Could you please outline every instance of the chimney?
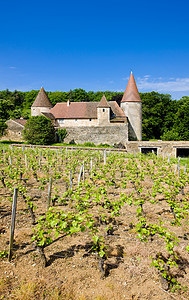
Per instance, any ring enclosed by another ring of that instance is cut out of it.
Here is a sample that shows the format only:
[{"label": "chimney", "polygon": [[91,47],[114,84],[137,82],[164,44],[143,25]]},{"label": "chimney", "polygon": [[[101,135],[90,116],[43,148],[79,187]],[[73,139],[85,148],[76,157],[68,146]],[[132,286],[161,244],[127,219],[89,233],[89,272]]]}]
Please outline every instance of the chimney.
[{"label": "chimney", "polygon": [[67,102],[67,106],[69,106],[70,105],[70,101],[68,100]]}]

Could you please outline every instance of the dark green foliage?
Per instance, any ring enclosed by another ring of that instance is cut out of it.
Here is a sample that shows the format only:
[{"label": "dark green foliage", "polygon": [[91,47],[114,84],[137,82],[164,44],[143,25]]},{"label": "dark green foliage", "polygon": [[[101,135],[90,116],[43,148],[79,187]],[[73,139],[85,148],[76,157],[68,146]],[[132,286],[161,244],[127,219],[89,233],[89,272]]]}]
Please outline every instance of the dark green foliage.
[{"label": "dark green foliage", "polygon": [[160,136],[161,140],[166,141],[179,141],[180,139],[179,133],[174,129],[170,129],[172,130],[165,131],[161,137]]},{"label": "dark green foliage", "polygon": [[6,123],[4,122],[7,120],[3,119],[0,119],[0,137],[4,134],[7,127]]},{"label": "dark green foliage", "polygon": [[[143,132],[142,131],[143,140],[155,139],[159,139],[165,130],[170,130],[172,127],[174,123],[174,114],[176,110],[175,103],[172,99],[171,101],[171,96],[166,94],[161,94],[154,92],[150,92],[152,93],[144,93],[140,94],[141,100],[142,100],[142,104]],[[172,103],[174,104],[172,107]]]},{"label": "dark green foliage", "polygon": [[67,102],[69,99],[69,92],[56,91],[54,92],[48,92],[47,94],[49,99],[53,106],[57,103],[63,102]]},{"label": "dark green foliage", "polygon": [[85,147],[96,147],[96,145],[92,142],[86,142],[82,145]]},{"label": "dark green foliage", "polygon": [[178,101],[178,109],[176,114],[176,118],[174,126],[175,129],[178,133],[181,141],[182,140],[189,140],[189,97],[184,97]]},{"label": "dark green foliage", "polygon": [[57,133],[60,139],[60,142],[63,143],[65,138],[67,135],[67,131],[64,127],[64,129],[59,129],[58,128]]},{"label": "dark green foliage", "polygon": [[55,139],[55,130],[51,122],[51,120],[43,116],[32,116],[27,122],[25,126],[25,128],[23,132],[24,139],[29,143],[31,144],[42,145],[46,145],[54,143]]}]

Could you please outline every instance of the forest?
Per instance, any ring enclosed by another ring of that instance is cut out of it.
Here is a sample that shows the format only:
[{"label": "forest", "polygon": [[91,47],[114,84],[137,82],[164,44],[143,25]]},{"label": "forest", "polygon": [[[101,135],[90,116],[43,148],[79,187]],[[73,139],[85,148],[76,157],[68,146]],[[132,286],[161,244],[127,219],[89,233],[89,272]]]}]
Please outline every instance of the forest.
[{"label": "forest", "polygon": [[[140,95],[142,102],[143,126],[142,131],[143,140],[161,139],[162,140],[189,140],[189,96],[184,96],[179,100],[173,100],[169,94],[163,94],[153,91],[146,93],[140,93]],[[9,119],[14,119],[22,117],[26,118],[30,118],[30,108],[34,101],[39,91],[37,90],[32,90],[27,92],[17,91],[12,92],[8,90],[0,91],[0,137],[6,128],[5,122]],[[124,93],[109,91],[99,91],[95,92],[91,91],[88,92],[80,88],[65,92],[61,91],[47,92],[48,97],[53,105],[59,102],[65,102],[69,100],[75,102],[83,102],[94,101],[99,102],[104,93],[108,101],[116,101],[119,105]]]}]

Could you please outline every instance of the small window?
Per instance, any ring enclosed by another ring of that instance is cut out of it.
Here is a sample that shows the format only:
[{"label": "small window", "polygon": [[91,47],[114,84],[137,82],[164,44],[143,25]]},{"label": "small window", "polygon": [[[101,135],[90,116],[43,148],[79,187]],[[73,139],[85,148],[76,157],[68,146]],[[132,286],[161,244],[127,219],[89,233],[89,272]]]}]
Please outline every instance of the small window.
[{"label": "small window", "polygon": [[62,124],[60,123],[64,123],[64,119],[59,119],[59,123]]},{"label": "small window", "polygon": [[103,112],[105,112],[105,109],[103,107]]},{"label": "small window", "polygon": [[77,122],[77,119],[74,120]]},{"label": "small window", "polygon": [[189,157],[189,148],[176,148],[177,152],[176,153],[176,157]]},{"label": "small window", "polygon": [[91,118],[88,120],[91,121]]},{"label": "small window", "polygon": [[141,147],[141,153],[145,154],[152,153],[156,154],[157,156],[157,148],[155,147]]}]

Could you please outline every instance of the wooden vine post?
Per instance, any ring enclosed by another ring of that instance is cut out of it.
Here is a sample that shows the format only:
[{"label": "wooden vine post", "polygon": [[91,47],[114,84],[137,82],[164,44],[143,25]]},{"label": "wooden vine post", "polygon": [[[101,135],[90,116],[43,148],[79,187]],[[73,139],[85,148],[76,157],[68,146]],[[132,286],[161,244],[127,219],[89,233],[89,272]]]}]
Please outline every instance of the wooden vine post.
[{"label": "wooden vine post", "polygon": [[9,249],[8,258],[9,262],[11,261],[13,250],[13,242],[14,236],[15,224],[16,214],[17,200],[18,188],[15,188],[14,191],[13,199],[12,212],[11,225],[10,238]]},{"label": "wooden vine post", "polygon": [[82,164],[78,178],[78,186],[79,186],[81,179],[83,168],[83,164]]},{"label": "wooden vine post", "polygon": [[106,148],[104,151],[104,166],[106,163]]},{"label": "wooden vine post", "polygon": [[72,170],[70,170],[70,182],[69,189],[72,190]]},{"label": "wooden vine post", "polygon": [[50,206],[51,197],[52,183],[52,177],[50,177],[48,190],[47,203],[47,212]]}]

